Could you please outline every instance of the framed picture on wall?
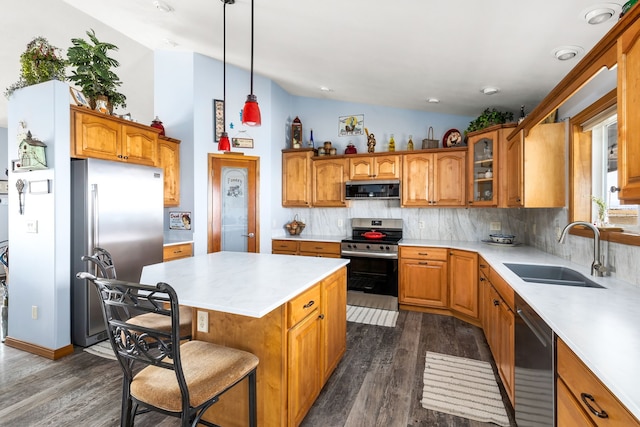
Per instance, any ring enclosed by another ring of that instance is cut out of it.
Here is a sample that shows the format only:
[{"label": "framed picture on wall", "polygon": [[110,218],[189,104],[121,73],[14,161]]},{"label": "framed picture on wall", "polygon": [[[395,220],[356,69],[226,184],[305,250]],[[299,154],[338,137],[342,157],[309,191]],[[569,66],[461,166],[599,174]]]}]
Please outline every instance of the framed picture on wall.
[{"label": "framed picture on wall", "polygon": [[338,136],[362,135],[364,128],[364,114],[359,115],[343,116],[339,117],[339,132]]},{"label": "framed picture on wall", "polygon": [[215,99],[213,101],[213,112],[214,134],[214,141],[219,142],[221,135],[224,130],[224,101]]}]

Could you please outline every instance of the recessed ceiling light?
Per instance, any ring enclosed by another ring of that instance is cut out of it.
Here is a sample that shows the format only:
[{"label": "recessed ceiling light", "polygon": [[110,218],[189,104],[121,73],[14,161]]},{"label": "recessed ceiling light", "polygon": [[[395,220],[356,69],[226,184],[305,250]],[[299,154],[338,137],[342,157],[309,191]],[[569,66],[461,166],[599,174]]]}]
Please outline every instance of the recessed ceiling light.
[{"label": "recessed ceiling light", "polygon": [[594,25],[600,24],[610,19],[614,16],[615,12],[612,8],[597,8],[591,10],[585,14],[584,18],[589,24]]},{"label": "recessed ceiling light", "polygon": [[163,41],[166,45],[173,47],[175,47],[179,44],[173,40],[168,38],[164,38]]},{"label": "recessed ceiling light", "polygon": [[330,88],[325,86],[321,86],[323,87],[320,87],[320,90],[324,92],[333,92],[333,89]]},{"label": "recessed ceiling light", "polygon": [[437,98],[429,98],[428,97],[427,102],[430,103],[436,104],[440,102],[441,101]]},{"label": "recessed ceiling light", "polygon": [[486,87],[482,89],[481,88],[481,92],[486,95],[492,95],[497,93],[501,90],[499,88],[493,87]]},{"label": "recessed ceiling light", "polygon": [[164,12],[171,12],[174,10],[170,5],[163,1],[159,0],[155,0],[153,3],[154,5],[159,11]]},{"label": "recessed ceiling light", "polygon": [[560,46],[552,51],[552,55],[558,60],[563,61],[569,60],[574,58],[583,52],[583,49],[577,46]]}]

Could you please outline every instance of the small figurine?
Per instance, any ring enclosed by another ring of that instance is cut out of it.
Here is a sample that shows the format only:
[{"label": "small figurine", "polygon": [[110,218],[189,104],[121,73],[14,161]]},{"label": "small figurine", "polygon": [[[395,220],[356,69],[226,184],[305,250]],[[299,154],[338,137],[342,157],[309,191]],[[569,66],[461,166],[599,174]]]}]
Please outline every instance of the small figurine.
[{"label": "small figurine", "polygon": [[373,133],[369,134],[369,132],[367,128],[365,128],[365,131],[367,135],[367,140],[368,152],[371,153],[375,152],[375,147],[376,143],[374,134]]}]

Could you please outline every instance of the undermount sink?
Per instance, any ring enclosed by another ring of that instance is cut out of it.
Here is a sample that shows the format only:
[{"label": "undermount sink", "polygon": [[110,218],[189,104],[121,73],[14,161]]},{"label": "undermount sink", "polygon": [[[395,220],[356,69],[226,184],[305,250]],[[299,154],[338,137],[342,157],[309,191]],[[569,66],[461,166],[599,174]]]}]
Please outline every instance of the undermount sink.
[{"label": "undermount sink", "polygon": [[545,284],[597,288],[605,288],[602,286],[578,272],[567,267],[548,265],[522,264],[517,264],[505,263],[504,265],[511,270],[523,280],[529,282]]}]

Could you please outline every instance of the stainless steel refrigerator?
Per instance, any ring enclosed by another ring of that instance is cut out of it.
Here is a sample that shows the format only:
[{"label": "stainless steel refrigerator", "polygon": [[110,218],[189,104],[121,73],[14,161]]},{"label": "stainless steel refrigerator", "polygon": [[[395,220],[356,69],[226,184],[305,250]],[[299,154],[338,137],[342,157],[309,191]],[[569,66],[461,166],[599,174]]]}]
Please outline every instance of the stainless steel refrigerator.
[{"label": "stainless steel refrigerator", "polygon": [[139,282],[143,266],[162,262],[163,252],[163,173],[162,169],[145,166],[93,159],[71,161],[71,298],[72,339],[74,344],[86,347],[107,338],[103,317],[97,292],[92,285],[75,277],[78,271],[94,271],[80,258],[86,254],[91,254],[94,247],[104,248],[112,255],[119,280]]}]

